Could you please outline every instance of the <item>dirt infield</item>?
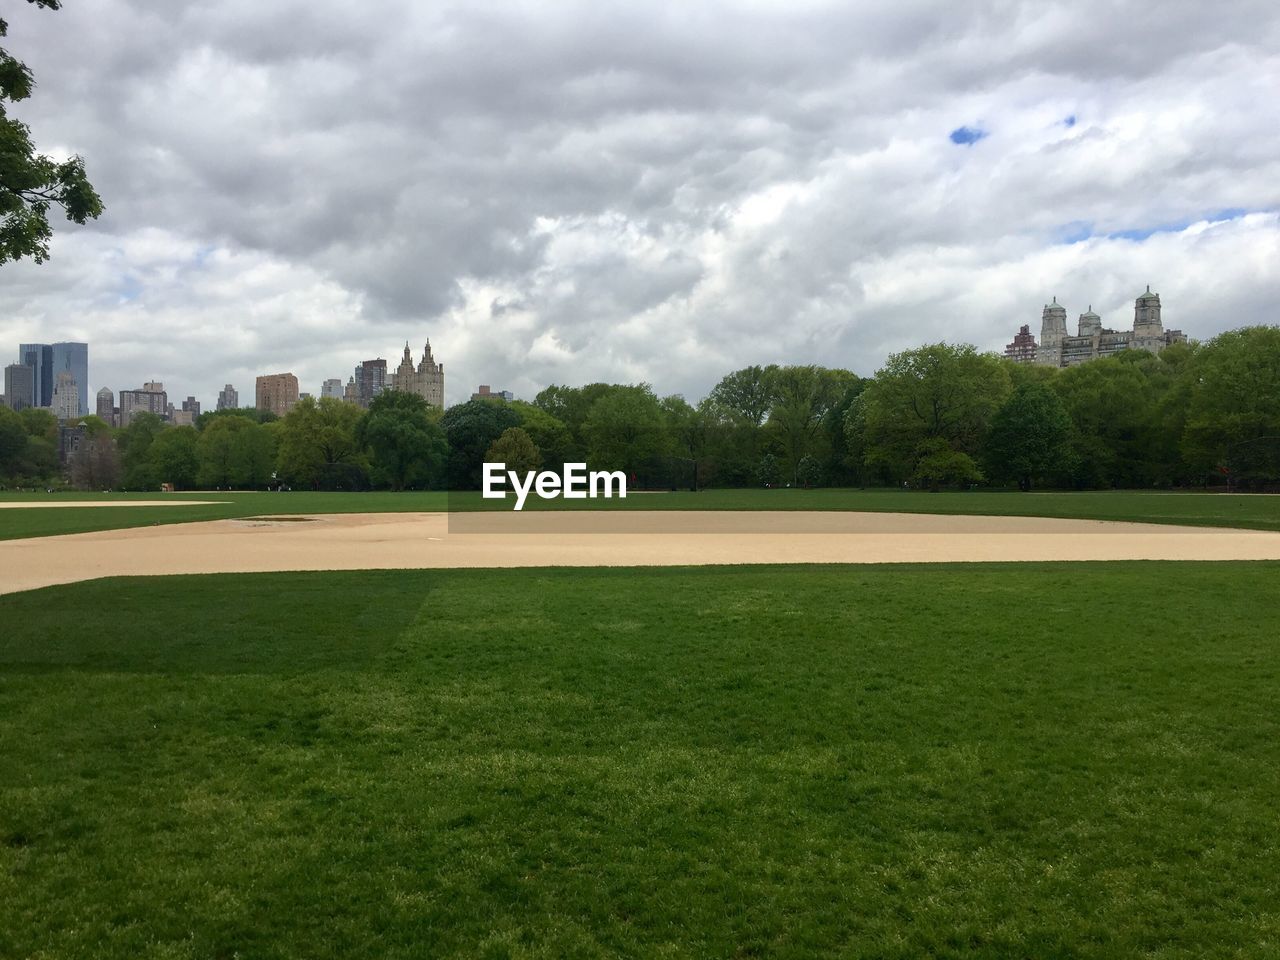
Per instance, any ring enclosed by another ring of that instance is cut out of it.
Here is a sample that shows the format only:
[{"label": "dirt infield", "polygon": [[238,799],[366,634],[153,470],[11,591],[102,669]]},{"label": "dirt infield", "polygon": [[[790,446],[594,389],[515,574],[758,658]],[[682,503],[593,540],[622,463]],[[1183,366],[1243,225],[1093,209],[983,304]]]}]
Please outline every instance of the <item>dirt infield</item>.
[{"label": "dirt infield", "polygon": [[675,565],[774,563],[860,563],[1130,560],[1237,560],[1280,559],[1280,532],[1057,519],[868,513],[728,512],[653,512],[564,512],[459,514],[348,514],[207,521],[0,542],[0,594],[108,576],[304,570],[481,567]]}]

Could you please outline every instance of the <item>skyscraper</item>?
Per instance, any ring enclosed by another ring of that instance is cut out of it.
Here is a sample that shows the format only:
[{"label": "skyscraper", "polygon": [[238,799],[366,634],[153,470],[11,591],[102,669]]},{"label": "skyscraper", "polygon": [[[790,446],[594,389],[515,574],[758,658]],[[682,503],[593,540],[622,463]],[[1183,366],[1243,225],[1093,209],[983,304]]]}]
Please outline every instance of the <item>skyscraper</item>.
[{"label": "skyscraper", "polygon": [[371,360],[364,361],[355,368],[354,375],[356,390],[356,401],[362,408],[368,408],[373,398],[383,391],[387,384],[387,365],[385,359],[378,358]]},{"label": "skyscraper", "polygon": [[104,387],[97,392],[96,399],[96,415],[109,425],[115,425],[114,404],[114,394],[110,388]]},{"label": "skyscraper", "polygon": [[168,412],[167,394],[164,390],[162,382],[147,382],[141,390],[122,390],[119,395],[120,405],[120,427],[127,427],[135,413],[144,411],[152,413],[164,419]]},{"label": "skyscraper", "polygon": [[343,399],[344,393],[343,383],[340,378],[332,378],[324,380],[321,392],[321,398]]},{"label": "skyscraper", "polygon": [[51,407],[59,373],[65,372],[70,374],[77,387],[77,409],[73,415],[83,415],[88,413],[88,344],[79,342],[61,342],[52,344],[20,344],[18,363],[34,368],[34,406]]},{"label": "skyscraper", "polygon": [[34,406],[35,386],[34,369],[27,365],[19,363],[6,366],[4,373],[4,392],[6,405],[15,411]]},{"label": "skyscraper", "polygon": [[51,409],[55,417],[60,421],[70,421],[75,420],[82,416],[80,396],[80,387],[71,372],[67,370],[59,370],[56,377],[56,381],[51,404]]},{"label": "skyscraper", "polygon": [[236,409],[239,407],[238,396],[238,392],[229,382],[219,393],[216,408],[217,410]]},{"label": "skyscraper", "polygon": [[89,412],[88,399],[88,344],[79,342],[62,342],[52,344],[53,381],[55,390],[61,373],[69,373],[76,385],[77,401],[77,408],[72,416],[83,416]]},{"label": "skyscraper", "polygon": [[292,372],[260,376],[256,377],[255,402],[256,409],[269,411],[280,417],[285,416],[296,403],[299,397],[298,380]]},{"label": "skyscraper", "polygon": [[52,346],[45,344],[20,344],[19,349],[18,363],[33,368],[33,406],[46,407],[51,405],[54,383]]}]

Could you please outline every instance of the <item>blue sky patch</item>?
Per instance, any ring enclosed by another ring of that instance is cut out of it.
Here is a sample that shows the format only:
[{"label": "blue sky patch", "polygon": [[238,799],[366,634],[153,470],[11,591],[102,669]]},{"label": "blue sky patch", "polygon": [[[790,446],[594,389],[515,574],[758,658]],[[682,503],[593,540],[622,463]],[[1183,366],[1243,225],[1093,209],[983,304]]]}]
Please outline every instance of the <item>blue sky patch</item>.
[{"label": "blue sky patch", "polygon": [[1064,118],[1062,122],[1065,127],[1069,128],[1073,127],[1076,123],[1076,117],[1073,113]]},{"label": "blue sky patch", "polygon": [[119,302],[124,303],[131,302],[137,299],[143,292],[143,285],[139,277],[134,273],[128,273],[121,276],[118,290]]},{"label": "blue sky patch", "polygon": [[1089,221],[1074,221],[1060,225],[1056,230],[1059,243],[1072,244],[1087,240],[1093,236],[1093,224]]},{"label": "blue sky patch", "polygon": [[[1183,231],[1195,223],[1205,221],[1213,223],[1238,219],[1251,212],[1243,208],[1227,208],[1194,217],[1147,227],[1137,227],[1113,231],[1097,235],[1109,239],[1116,239],[1141,242],[1158,233],[1174,233]],[[1059,243],[1072,244],[1087,240],[1095,236],[1092,221],[1073,221],[1059,225],[1056,229]]]},{"label": "blue sky patch", "polygon": [[951,142],[958,145],[971,145],[988,136],[988,132],[980,128],[975,127],[961,126],[952,131],[949,135]]}]

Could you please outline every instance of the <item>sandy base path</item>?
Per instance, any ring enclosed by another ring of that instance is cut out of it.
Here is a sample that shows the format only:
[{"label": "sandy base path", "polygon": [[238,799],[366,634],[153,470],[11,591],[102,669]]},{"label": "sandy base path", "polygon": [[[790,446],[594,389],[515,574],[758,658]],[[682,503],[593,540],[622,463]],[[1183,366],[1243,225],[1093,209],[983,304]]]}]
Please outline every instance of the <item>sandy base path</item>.
[{"label": "sandy base path", "polygon": [[0,542],[0,594],[108,576],[350,569],[790,563],[877,563],[970,561],[1121,560],[1235,560],[1280,559],[1280,532],[1059,519],[872,513],[764,512],[559,512],[460,514],[350,514],[209,521]]}]

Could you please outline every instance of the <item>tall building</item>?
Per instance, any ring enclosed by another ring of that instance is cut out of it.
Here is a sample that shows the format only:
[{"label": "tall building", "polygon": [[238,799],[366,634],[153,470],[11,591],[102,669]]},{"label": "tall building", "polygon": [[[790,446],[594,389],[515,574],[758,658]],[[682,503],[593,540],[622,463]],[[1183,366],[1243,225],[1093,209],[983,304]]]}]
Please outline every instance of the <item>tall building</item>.
[{"label": "tall building", "polygon": [[1026,363],[1034,362],[1036,358],[1037,345],[1035,336],[1031,333],[1029,325],[1023,325],[1015,336],[1012,342],[1005,347],[1005,357],[1017,362]]},{"label": "tall building", "polygon": [[[76,384],[77,394],[75,417],[88,414],[88,344],[79,342],[61,342],[52,344],[20,344],[18,363],[34,368],[34,406],[53,407],[53,395],[60,373],[68,373]],[[67,403],[64,398],[63,403],[65,409]]]},{"label": "tall building", "polygon": [[321,398],[330,398],[340,400],[344,398],[344,389],[343,384],[340,378],[332,378],[324,380],[321,392]]},{"label": "tall building", "polygon": [[218,410],[235,409],[239,408],[238,393],[234,387],[228,383],[224,387],[219,393],[216,408]]},{"label": "tall building", "polygon": [[1148,289],[1135,300],[1134,328],[1128,331],[1103,328],[1101,317],[1090,308],[1078,318],[1077,335],[1068,334],[1066,308],[1054,300],[1043,308],[1040,343],[1028,339],[1029,329],[1026,325],[1006,348],[1006,355],[1019,362],[1032,362],[1059,367],[1066,367],[1125,350],[1134,349],[1157,353],[1172,344],[1186,341],[1186,335],[1181,330],[1165,330],[1162,326],[1160,297]]},{"label": "tall building", "polygon": [[118,425],[117,409],[115,408],[113,391],[109,388],[103,387],[96,393],[96,415],[110,426]]},{"label": "tall building", "polygon": [[6,366],[4,373],[4,392],[6,405],[15,411],[34,406],[35,390],[35,369],[28,365],[19,363]]},{"label": "tall building", "polygon": [[269,411],[280,417],[284,417],[299,399],[299,385],[297,377],[292,372],[260,376],[256,377],[255,398],[256,409]]},{"label": "tall building", "polygon": [[167,395],[161,382],[146,382],[141,390],[121,390],[119,396],[119,426],[123,428],[127,427],[136,413],[147,412],[163,418],[168,417],[168,406]]},{"label": "tall building", "polygon": [[373,398],[383,391],[387,385],[387,367],[385,359],[378,358],[373,360],[367,360],[356,366],[354,373],[355,393],[355,403],[364,408],[368,408]]},{"label": "tall building", "polygon": [[61,342],[52,344],[53,377],[55,390],[61,373],[69,373],[76,386],[76,409],[72,416],[83,416],[89,412],[88,399],[88,344],[77,342]]},{"label": "tall building", "polygon": [[18,363],[32,368],[34,381],[32,406],[45,407],[51,406],[54,383],[52,346],[45,344],[20,344],[19,349]]},{"label": "tall building", "polygon": [[416,394],[424,398],[429,405],[442,409],[444,405],[444,373],[443,364],[437,364],[433,357],[429,340],[425,344],[422,358],[415,368],[407,341],[400,365],[392,375],[390,385],[392,389]]},{"label": "tall building", "polygon": [[58,370],[50,408],[56,418],[60,421],[68,421],[76,419],[82,416],[80,387],[71,372],[67,370]]},{"label": "tall building", "polygon": [[193,420],[201,415],[201,406],[200,402],[196,400],[194,396],[188,396],[181,404],[181,411],[190,414]]}]

